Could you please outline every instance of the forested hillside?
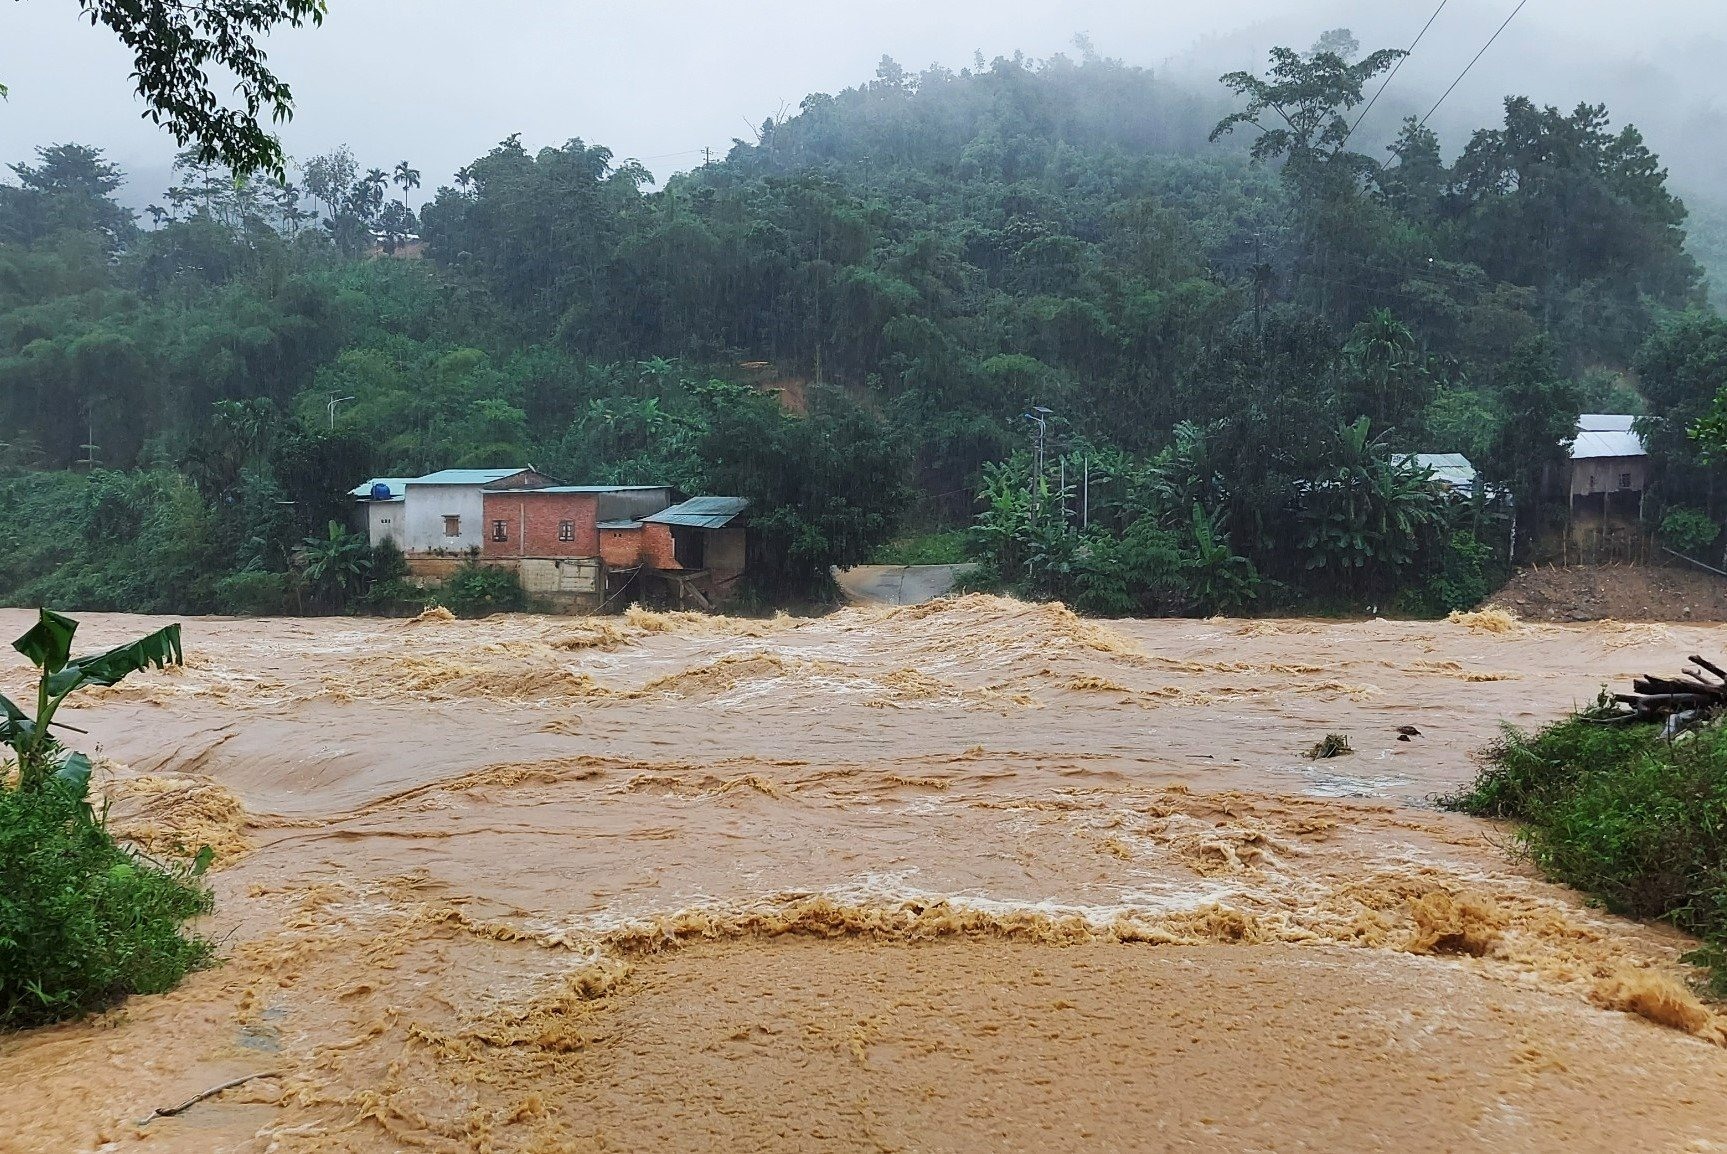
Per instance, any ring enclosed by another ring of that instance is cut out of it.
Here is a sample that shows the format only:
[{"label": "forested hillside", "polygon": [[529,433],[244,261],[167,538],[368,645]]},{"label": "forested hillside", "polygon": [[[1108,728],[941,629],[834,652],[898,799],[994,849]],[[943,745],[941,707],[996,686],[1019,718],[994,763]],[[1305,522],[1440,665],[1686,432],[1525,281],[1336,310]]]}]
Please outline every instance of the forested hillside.
[{"label": "forested hillside", "polygon": [[[1198,95],[1094,54],[909,74],[885,58],[874,80],[832,96],[819,93],[722,159],[665,181],[582,140],[532,153],[512,136],[427,196],[408,162],[364,171],[343,148],[300,164],[295,183],[236,180],[186,159],[160,205],[137,222],[112,199],[121,175],[94,150],[59,144],[18,165],[0,204],[0,600],[148,609],[268,608],[304,583],[307,551],[364,476],[526,462],[572,482],[660,482],[751,497],[779,563],[755,575],[763,598],[820,595],[828,564],[854,564],[897,531],[968,526],[989,578],[1076,600],[1097,611],[1179,612],[1314,599],[1438,609],[1476,597],[1506,552],[1510,501],[1527,550],[1549,515],[1538,486],[1582,409],[1648,412],[1668,504],[1705,504],[1715,488],[1688,429],[1727,382],[1727,338],[1686,244],[1686,214],[1639,135],[1598,106],[1561,111],[1520,96],[1467,141],[1443,141],[1411,122],[1383,156],[1355,152],[1350,125],[1396,53],[1359,54],[1335,37],[1324,51],[1274,53],[1271,70]],[[1465,452],[1505,496],[1472,504],[1439,496],[1400,453]],[[340,606],[363,582],[359,564],[310,604]],[[1042,458],[1033,457],[1032,406],[1048,409]]]}]

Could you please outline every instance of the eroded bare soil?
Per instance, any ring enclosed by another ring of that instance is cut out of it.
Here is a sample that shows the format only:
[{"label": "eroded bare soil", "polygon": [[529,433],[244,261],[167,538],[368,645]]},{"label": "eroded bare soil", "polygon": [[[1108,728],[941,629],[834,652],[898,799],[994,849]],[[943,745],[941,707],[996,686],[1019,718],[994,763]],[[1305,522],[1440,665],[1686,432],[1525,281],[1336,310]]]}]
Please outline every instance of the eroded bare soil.
[{"label": "eroded bare soil", "polygon": [[[1727,1097],[1723,1018],[1686,991],[1680,936],[1607,916],[1506,858],[1502,830],[1433,810],[1424,799],[1464,782],[1501,718],[1534,725],[1608,681],[1721,646],[1727,631],[1694,625],[1522,625],[1494,615],[1440,623],[1253,621],[1085,623],[1056,607],[969,596],[910,608],[848,610],[818,621],[745,622],[642,613],[623,619],[188,621],[188,668],[133,680],[63,715],[97,741],[116,823],[154,850],[213,845],[224,965],[101,1018],[0,1040],[1,1149],[247,1151],[1251,1149],[1716,1149]],[[87,620],[83,642],[121,640],[153,622],[114,615]],[[1327,732],[1349,733],[1355,755],[1313,763],[1300,755]],[[246,1073],[262,1075],[167,1119],[138,1120]],[[0,631],[22,632],[25,615],[0,610]]]}]

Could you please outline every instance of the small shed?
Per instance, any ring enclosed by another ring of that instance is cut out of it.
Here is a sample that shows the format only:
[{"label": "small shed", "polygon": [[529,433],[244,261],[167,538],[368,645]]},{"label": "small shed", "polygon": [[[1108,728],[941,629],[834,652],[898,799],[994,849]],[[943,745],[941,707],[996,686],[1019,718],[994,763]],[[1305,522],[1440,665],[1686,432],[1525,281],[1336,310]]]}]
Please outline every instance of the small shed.
[{"label": "small shed", "polygon": [[642,518],[641,556],[643,563],[675,587],[680,601],[690,597],[702,604],[723,599],[746,567],[747,498],[721,496],[698,496]]},{"label": "small shed", "polygon": [[387,540],[392,540],[399,549],[404,548],[405,488],[410,478],[389,477],[372,479],[352,489],[349,494],[356,499],[355,527],[364,532],[371,546],[377,547]]}]

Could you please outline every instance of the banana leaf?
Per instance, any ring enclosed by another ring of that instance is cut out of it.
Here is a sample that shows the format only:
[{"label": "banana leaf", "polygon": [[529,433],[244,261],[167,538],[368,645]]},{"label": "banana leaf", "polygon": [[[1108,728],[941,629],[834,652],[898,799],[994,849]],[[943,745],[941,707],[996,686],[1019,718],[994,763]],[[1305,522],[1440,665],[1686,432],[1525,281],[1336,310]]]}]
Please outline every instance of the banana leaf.
[{"label": "banana leaf", "polygon": [[127,644],[96,654],[67,661],[47,679],[49,695],[59,697],[85,686],[112,686],[131,673],[152,667],[162,668],[170,664],[180,664],[183,659],[180,624],[174,624]]}]

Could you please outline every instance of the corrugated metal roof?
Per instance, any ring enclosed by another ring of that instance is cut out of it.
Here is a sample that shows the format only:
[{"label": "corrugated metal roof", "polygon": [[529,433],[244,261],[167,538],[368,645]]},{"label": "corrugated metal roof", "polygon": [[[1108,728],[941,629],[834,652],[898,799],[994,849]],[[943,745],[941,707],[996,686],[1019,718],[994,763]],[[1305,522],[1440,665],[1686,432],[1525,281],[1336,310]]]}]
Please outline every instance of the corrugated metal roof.
[{"label": "corrugated metal roof", "polygon": [[447,469],[409,480],[407,484],[420,485],[484,485],[528,471],[528,466],[502,469]]},{"label": "corrugated metal roof", "polygon": [[598,494],[646,491],[664,491],[670,489],[670,485],[559,485],[530,490],[526,492],[549,493],[594,493]]},{"label": "corrugated metal roof", "polygon": [[1419,467],[1430,471],[1434,479],[1457,489],[1468,490],[1473,488],[1477,474],[1471,462],[1463,454],[1417,453],[1404,458]]},{"label": "corrugated metal roof", "polygon": [[604,530],[638,530],[642,528],[642,522],[637,520],[609,520],[597,522],[597,528]]},{"label": "corrugated metal roof", "polygon": [[1577,427],[1579,432],[1631,432],[1635,416],[1622,414],[1580,414]]},{"label": "corrugated metal roof", "polygon": [[1628,431],[1581,431],[1577,434],[1571,450],[1571,459],[1588,459],[1618,457],[1638,457],[1646,455],[1646,450],[1637,434]]},{"label": "corrugated metal roof", "polygon": [[723,528],[745,511],[749,504],[746,498],[702,495],[643,518],[645,522],[713,529]]},{"label": "corrugated metal roof", "polygon": [[370,499],[373,486],[380,484],[388,485],[390,492],[390,499],[399,499],[404,496],[405,486],[412,478],[373,478],[350,490],[350,495],[359,498]]}]

